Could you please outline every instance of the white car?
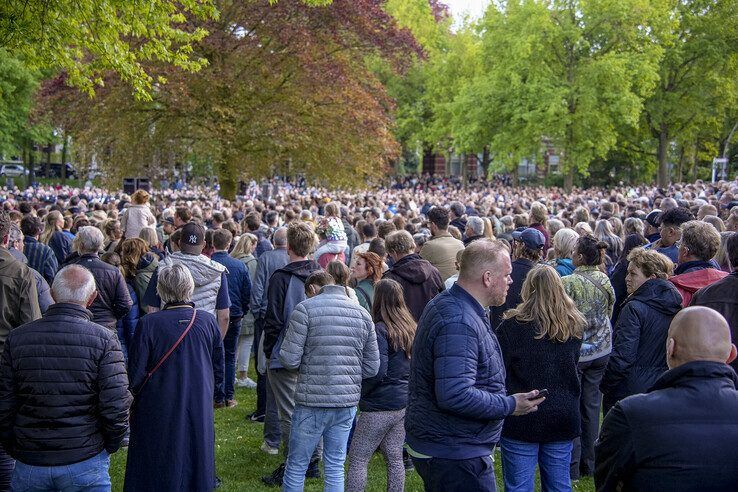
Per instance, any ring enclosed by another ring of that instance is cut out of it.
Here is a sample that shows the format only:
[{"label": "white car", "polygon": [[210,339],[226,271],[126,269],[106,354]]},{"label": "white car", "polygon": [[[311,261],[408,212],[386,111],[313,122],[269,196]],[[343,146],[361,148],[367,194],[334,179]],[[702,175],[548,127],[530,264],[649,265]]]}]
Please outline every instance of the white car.
[{"label": "white car", "polygon": [[8,164],[0,166],[0,178],[14,178],[26,175],[26,171],[23,166],[19,165],[11,164]]}]

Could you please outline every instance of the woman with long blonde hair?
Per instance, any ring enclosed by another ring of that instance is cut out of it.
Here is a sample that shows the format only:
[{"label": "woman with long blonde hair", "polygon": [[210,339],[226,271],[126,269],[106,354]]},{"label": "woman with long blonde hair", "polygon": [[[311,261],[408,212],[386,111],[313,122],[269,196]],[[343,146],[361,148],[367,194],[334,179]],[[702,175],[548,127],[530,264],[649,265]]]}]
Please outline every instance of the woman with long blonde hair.
[{"label": "woman with long blonde hair", "polygon": [[[254,342],[255,334],[255,319],[253,314],[250,310],[242,319],[237,351],[237,369],[236,386],[251,389],[256,389],[257,383],[248,377],[248,371],[251,353]],[[230,254],[234,258],[241,261],[247,268],[252,285],[254,284],[257,268],[257,260],[254,254],[258,243],[258,239],[254,234],[248,233],[244,233],[240,237]]]},{"label": "woman with long blonde hair", "polygon": [[63,233],[64,222],[64,218],[60,211],[54,210],[46,215],[44,219],[45,227],[40,237],[41,242],[48,245],[54,253],[57,259],[59,265],[62,265],[67,257],[72,252],[72,241],[67,234]]},{"label": "woman with long blonde hair", "polygon": [[577,367],[586,320],[566,293],[560,276],[554,268],[541,264],[530,271],[522,287],[520,304],[503,315],[504,320],[497,330],[497,334],[506,370],[506,389],[509,394],[529,391],[533,388],[547,391],[546,400],[534,413],[505,420],[501,440],[503,476],[506,490],[533,490],[536,465],[540,467],[542,490],[570,490],[570,464],[573,442],[580,434],[580,385]]},{"label": "woman with long blonde hair", "polygon": [[398,282],[386,278],[375,284],[372,311],[380,354],[380,366],[378,374],[374,377],[363,380],[359,407],[361,411],[358,417],[349,452],[349,465],[346,488],[347,492],[363,492],[366,486],[368,463],[377,448],[381,449],[388,469],[387,490],[392,492],[404,490],[405,471],[403,461],[403,445],[405,437],[404,422],[405,409],[407,405],[411,350],[417,324],[405,303],[402,288]]}]

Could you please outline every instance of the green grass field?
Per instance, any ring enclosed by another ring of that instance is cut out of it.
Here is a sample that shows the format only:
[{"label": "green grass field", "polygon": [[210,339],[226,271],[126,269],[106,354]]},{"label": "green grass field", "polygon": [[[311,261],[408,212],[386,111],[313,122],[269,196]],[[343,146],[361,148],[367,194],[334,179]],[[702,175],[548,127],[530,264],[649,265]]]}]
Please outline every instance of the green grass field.
[{"label": "green grass field", "polygon": [[[281,456],[269,456],[259,450],[262,440],[262,424],[247,422],[246,417],[255,407],[256,394],[254,390],[237,389],[236,398],[240,404],[234,408],[216,410],[216,463],[218,474],[223,481],[222,491],[275,491],[279,489],[264,487],[259,478],[269,473],[282,462]],[[368,491],[381,492],[386,490],[386,470],[382,455],[377,452],[370,463]],[[124,481],[126,450],[121,450],[112,457],[110,472],[114,491],[122,490]],[[407,473],[405,491],[423,491],[422,480],[413,470]],[[573,486],[575,491],[583,492],[595,490],[591,479],[583,479]],[[306,481],[306,491],[322,491],[322,480],[314,479]],[[500,459],[498,453],[495,458],[497,485],[499,490],[503,490],[501,479]]]}]

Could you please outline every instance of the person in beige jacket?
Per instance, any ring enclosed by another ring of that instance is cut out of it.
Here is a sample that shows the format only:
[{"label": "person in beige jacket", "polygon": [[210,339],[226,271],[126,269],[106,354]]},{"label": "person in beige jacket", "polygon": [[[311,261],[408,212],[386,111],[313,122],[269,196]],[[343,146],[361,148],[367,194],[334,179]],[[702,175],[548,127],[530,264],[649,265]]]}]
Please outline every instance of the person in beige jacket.
[{"label": "person in beige jacket", "polygon": [[139,237],[140,231],[145,227],[154,226],[156,223],[156,219],[152,213],[148,205],[149,195],[145,190],[139,189],[131,197],[132,204],[126,210],[121,219],[121,228],[123,231],[125,239],[134,238]]},{"label": "person in beige jacket", "polygon": [[439,270],[443,282],[456,273],[455,263],[457,252],[464,249],[463,243],[455,238],[448,232],[449,220],[449,213],[445,208],[439,207],[434,207],[428,212],[428,216],[432,237],[423,246],[420,252],[420,256],[428,261]]}]

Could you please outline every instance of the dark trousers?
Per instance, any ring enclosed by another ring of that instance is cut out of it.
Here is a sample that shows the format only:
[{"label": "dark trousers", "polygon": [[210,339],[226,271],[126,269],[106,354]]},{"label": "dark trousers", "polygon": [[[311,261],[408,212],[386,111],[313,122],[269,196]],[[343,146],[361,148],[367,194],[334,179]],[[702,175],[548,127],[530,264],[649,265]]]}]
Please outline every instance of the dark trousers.
[{"label": "dark trousers", "polygon": [[493,460],[489,455],[481,457],[462,460],[455,460],[436,458],[424,459],[412,458],[416,470],[424,482],[424,491],[429,492],[496,492],[496,485]]},{"label": "dark trousers", "polygon": [[[256,390],[257,394],[255,415],[265,415],[266,413],[267,391],[268,383],[265,375],[263,375],[257,371],[257,386]],[[253,348],[255,365],[258,365],[258,354],[261,337],[263,332],[264,320],[263,318],[256,318],[254,322],[254,341]]]},{"label": "dark trousers", "polygon": [[215,402],[221,402],[234,399],[234,390],[237,349],[241,326],[241,318],[230,318],[228,329],[225,337],[223,341],[224,351],[224,360],[225,370],[223,383],[215,390]]},{"label": "dark trousers", "polygon": [[594,448],[599,429],[599,419],[602,397],[599,387],[609,359],[609,355],[590,361],[579,363],[578,370],[581,386],[580,406],[581,418],[581,437],[574,440],[570,472],[572,479],[577,479],[582,475],[593,476],[594,468]]}]

